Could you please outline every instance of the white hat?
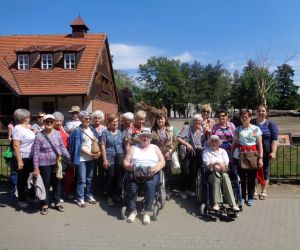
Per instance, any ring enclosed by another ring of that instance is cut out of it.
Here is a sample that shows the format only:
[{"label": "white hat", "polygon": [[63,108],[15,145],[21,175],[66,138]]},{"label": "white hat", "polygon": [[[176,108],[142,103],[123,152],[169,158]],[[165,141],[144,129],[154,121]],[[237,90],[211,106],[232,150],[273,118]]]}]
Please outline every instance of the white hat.
[{"label": "white hat", "polygon": [[80,107],[78,106],[73,106],[72,105],[71,110],[67,111],[70,113],[77,112],[79,113],[80,111]]},{"label": "white hat", "polygon": [[54,116],[51,114],[46,114],[43,118],[44,121],[48,119],[52,119],[55,120]]},{"label": "white hat", "polygon": [[151,129],[149,128],[144,128],[140,131],[142,132],[138,134],[139,137],[143,135],[151,135],[152,137]]}]

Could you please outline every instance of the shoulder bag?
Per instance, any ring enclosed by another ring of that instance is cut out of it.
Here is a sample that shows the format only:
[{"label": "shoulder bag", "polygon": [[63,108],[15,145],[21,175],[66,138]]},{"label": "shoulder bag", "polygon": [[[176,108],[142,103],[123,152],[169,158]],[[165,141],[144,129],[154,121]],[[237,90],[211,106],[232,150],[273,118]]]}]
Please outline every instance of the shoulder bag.
[{"label": "shoulder bag", "polygon": [[94,138],[93,138],[81,128],[80,129],[81,131],[89,137],[92,141],[91,149],[91,153],[96,154],[100,152],[100,149],[97,138],[94,135]]},{"label": "shoulder bag", "polygon": [[[258,151],[243,151],[243,152],[239,152],[239,164],[242,169],[247,170],[257,170],[259,167],[258,160],[259,162],[259,155]],[[238,127],[238,135],[237,140],[238,150],[240,151],[239,138],[240,127]]]}]

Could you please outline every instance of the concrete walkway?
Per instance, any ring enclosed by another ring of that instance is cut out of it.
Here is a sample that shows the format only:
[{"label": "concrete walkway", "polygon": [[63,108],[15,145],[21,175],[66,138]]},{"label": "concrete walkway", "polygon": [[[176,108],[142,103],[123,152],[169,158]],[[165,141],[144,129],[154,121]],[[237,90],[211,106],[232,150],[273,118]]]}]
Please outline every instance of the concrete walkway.
[{"label": "concrete walkway", "polygon": [[22,212],[16,208],[16,201],[4,192],[0,193],[0,249],[24,250],[29,249],[149,249],[258,249],[266,250],[271,249],[300,249],[300,187],[295,185],[271,185],[268,200],[263,201],[257,200],[253,207],[245,207],[239,218],[231,220],[225,218],[215,220],[199,217],[199,207],[194,199],[182,200],[178,194],[174,194],[164,209],[160,213],[159,220],[151,222],[148,226],[142,225],[140,218],[131,224],[117,219],[120,207],[108,208],[104,199],[100,198],[100,204],[92,205],[88,204],[86,208],[79,208],[73,203],[64,203],[65,210],[64,214],[50,208],[47,216],[41,216],[36,207]]}]

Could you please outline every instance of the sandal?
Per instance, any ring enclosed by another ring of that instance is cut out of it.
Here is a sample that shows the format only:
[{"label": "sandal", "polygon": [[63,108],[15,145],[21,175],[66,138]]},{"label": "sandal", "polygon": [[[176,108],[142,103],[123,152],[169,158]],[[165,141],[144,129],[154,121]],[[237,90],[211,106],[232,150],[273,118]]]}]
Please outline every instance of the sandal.
[{"label": "sandal", "polygon": [[253,199],[256,200],[257,200],[258,196],[256,192],[253,194]]},{"label": "sandal", "polygon": [[260,196],[260,200],[266,200],[267,196],[268,195],[264,192],[262,192]]},{"label": "sandal", "polygon": [[61,212],[64,212],[64,208],[61,204],[57,204],[56,206],[55,204],[55,209]]}]

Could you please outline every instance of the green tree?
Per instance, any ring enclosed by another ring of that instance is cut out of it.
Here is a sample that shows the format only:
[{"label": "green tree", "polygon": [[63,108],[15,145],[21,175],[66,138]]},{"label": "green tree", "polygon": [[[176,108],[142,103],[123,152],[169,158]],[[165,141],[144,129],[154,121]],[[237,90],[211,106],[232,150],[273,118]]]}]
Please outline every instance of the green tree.
[{"label": "green tree", "polygon": [[171,108],[176,108],[176,104],[181,99],[180,93],[184,86],[185,81],[180,67],[181,64],[179,60],[169,59],[165,57],[152,57],[148,59],[146,64],[139,66],[139,71],[140,77],[137,78],[140,83],[144,88],[146,94],[144,101],[149,103],[154,106],[159,107],[163,104],[168,111],[168,116],[170,116]]},{"label": "green tree", "polygon": [[278,66],[276,70],[275,69],[276,79],[276,90],[280,101],[277,103],[276,108],[281,109],[296,109],[298,104],[299,96],[297,93],[299,87],[297,86],[293,83],[294,71],[292,67],[288,64],[283,64],[279,66]]}]

